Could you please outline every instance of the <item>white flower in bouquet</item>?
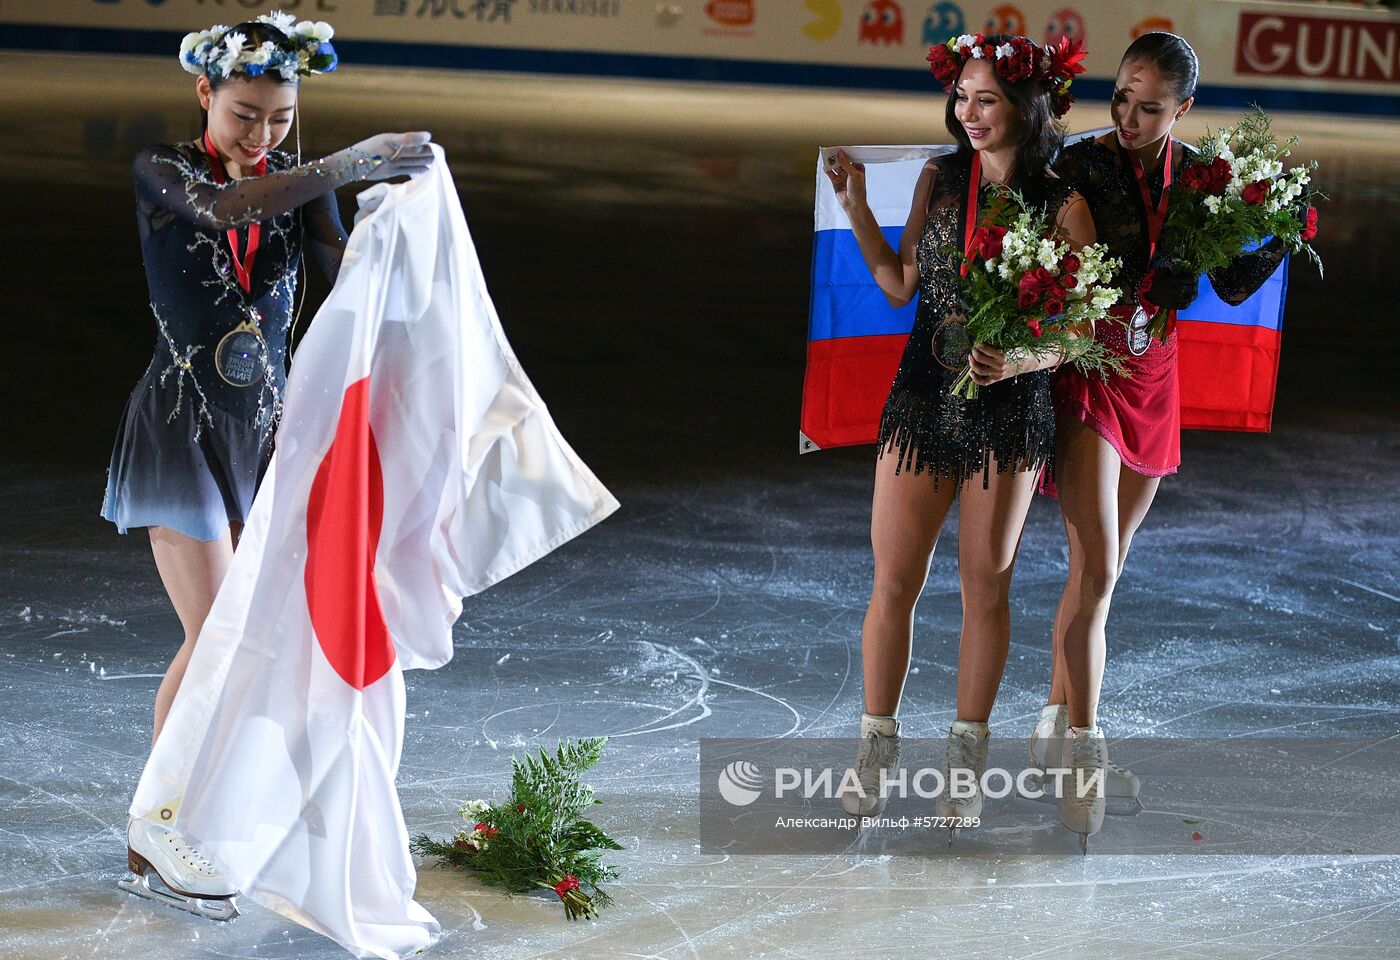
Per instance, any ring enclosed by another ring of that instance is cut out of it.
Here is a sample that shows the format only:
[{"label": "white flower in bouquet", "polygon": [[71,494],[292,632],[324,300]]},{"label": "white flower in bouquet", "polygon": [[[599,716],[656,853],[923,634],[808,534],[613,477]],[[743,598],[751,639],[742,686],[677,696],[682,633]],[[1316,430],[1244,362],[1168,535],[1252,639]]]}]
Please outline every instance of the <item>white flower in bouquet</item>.
[{"label": "white flower in bouquet", "polygon": [[467,801],[459,811],[459,815],[465,818],[475,818],[490,809],[490,804],[483,800],[478,799]]}]

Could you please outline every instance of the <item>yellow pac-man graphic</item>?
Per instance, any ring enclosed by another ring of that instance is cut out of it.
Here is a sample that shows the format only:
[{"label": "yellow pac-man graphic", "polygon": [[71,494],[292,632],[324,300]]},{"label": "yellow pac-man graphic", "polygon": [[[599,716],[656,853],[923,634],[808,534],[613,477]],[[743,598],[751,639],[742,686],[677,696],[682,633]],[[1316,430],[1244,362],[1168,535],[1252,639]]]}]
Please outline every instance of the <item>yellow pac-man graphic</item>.
[{"label": "yellow pac-man graphic", "polygon": [[839,0],[805,0],[805,8],[818,17],[804,26],[802,30],[805,35],[816,41],[826,41],[832,39],[839,31],[842,21],[842,14]]}]

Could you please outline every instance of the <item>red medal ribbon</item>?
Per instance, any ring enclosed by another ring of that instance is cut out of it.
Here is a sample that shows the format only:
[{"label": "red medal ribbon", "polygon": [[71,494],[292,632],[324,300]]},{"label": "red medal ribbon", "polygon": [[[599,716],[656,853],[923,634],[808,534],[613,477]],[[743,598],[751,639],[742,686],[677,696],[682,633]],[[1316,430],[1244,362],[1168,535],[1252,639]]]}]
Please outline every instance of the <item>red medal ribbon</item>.
[{"label": "red medal ribbon", "polygon": [[1156,246],[1166,217],[1168,201],[1168,189],[1172,182],[1172,145],[1169,133],[1164,152],[1162,190],[1157,205],[1152,204],[1144,166],[1136,154],[1130,154],[1130,158],[1140,191],[1147,220],[1149,243],[1149,267],[1155,255]]},{"label": "red medal ribbon", "polygon": [[[1157,205],[1152,204],[1144,165],[1137,155],[1130,153],[1130,159],[1139,188],[1147,221],[1149,245],[1148,268],[1147,278],[1152,277],[1152,263],[1160,234],[1166,218],[1169,190],[1172,180],[1172,140],[1168,132],[1164,152],[1162,189]],[[1166,331],[1173,329],[1175,321],[1175,310],[1170,310],[1166,318]],[[1139,293],[1140,301],[1144,294]]]},{"label": "red medal ribbon", "polygon": [[[964,257],[969,249],[977,221],[977,203],[980,184],[981,170],[980,153],[973,151],[969,176],[970,178],[965,218],[964,241],[963,249]],[[965,258],[960,267],[960,276],[965,278],[968,274],[968,264]]]},{"label": "red medal ribbon", "polygon": [[[230,247],[232,262],[239,284],[245,292],[251,292],[251,274],[259,247],[261,231],[261,222],[255,222],[249,225],[247,245],[244,256],[240,259],[238,247],[238,230],[234,228],[227,229],[227,239]],[[204,149],[210,159],[210,167],[216,183],[223,184],[228,180],[226,170],[215,149],[207,129],[203,138]],[[265,154],[258,162],[255,168],[255,176],[262,176],[266,174],[267,158]]]}]

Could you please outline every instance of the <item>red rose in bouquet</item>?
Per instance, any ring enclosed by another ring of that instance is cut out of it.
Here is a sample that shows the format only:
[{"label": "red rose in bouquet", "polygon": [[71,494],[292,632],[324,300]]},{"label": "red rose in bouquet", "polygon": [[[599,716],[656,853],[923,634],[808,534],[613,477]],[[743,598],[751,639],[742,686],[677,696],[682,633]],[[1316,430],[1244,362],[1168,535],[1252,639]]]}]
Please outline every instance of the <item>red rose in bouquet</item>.
[{"label": "red rose in bouquet", "polygon": [[1302,241],[1307,242],[1313,240],[1317,234],[1318,214],[1316,207],[1309,206],[1306,212],[1304,225],[1299,236]]},{"label": "red rose in bouquet", "polygon": [[1217,156],[1211,163],[1196,162],[1188,164],[1182,171],[1182,182],[1189,189],[1213,196],[1220,196],[1224,194],[1232,177],[1229,161]]},{"label": "red rose in bouquet", "polygon": [[1018,283],[1018,304],[1023,310],[1032,308],[1046,294],[1053,290],[1058,292],[1059,284],[1055,277],[1044,267],[1038,267],[1023,274]]},{"label": "red rose in bouquet", "polygon": [[986,225],[980,227],[974,232],[968,252],[969,256],[984,260],[995,258],[1001,255],[1006,228],[998,225]]},{"label": "red rose in bouquet", "polygon": [[1245,204],[1253,206],[1262,205],[1268,197],[1272,181],[1268,179],[1262,179],[1251,183],[1244,187],[1241,194],[1241,198]]}]

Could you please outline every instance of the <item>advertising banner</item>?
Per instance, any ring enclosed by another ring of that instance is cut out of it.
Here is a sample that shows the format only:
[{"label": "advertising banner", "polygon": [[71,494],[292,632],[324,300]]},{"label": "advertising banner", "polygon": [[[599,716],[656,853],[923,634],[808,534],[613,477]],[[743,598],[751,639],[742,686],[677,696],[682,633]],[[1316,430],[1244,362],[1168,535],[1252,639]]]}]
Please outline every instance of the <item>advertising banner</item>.
[{"label": "advertising banner", "polygon": [[959,32],[1023,33],[1040,42],[1068,35],[1084,40],[1090,52],[1078,95],[1105,99],[1122,52],[1131,40],[1145,31],[1168,30],[1184,35],[1201,55],[1203,88],[1215,106],[1231,106],[1253,101],[1271,107],[1400,115],[1400,14],[1329,4],[1243,0],[1024,0],[1015,3],[942,0],[282,0],[8,0],[0,10],[0,47],[166,54],[184,31],[250,18],[275,6],[300,17],[332,22],[347,63],[647,77],[688,80],[930,90],[925,50]]}]

